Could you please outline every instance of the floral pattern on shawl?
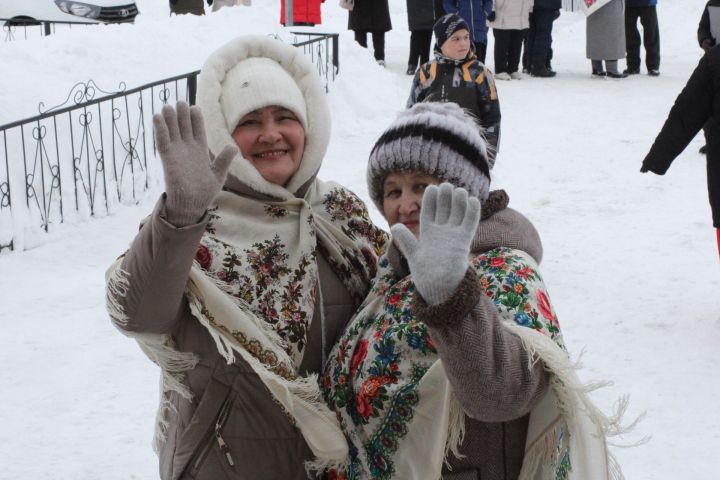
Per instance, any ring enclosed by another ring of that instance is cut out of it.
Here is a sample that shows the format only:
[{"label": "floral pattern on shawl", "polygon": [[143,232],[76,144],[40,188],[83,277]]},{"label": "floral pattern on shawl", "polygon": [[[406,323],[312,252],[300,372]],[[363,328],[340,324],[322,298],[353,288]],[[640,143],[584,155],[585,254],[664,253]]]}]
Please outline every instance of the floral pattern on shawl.
[{"label": "floral pattern on shawl", "polygon": [[[300,245],[287,243],[285,238],[276,233],[240,246],[220,219],[231,214],[238,206],[233,203],[236,196],[228,194],[227,206],[221,202],[210,209],[210,220],[196,253],[196,259],[203,270],[226,292],[255,314],[273,327],[284,344],[282,348],[299,363],[307,342],[307,335],[317,299],[318,277],[316,256],[320,250],[344,283],[353,298],[362,299],[366,295],[375,272],[377,255],[384,247],[386,234],[371,223],[364,203],[350,192],[338,186],[328,189],[317,204],[301,212],[292,210],[285,204],[262,203],[252,204],[247,208],[255,208],[253,220],[270,224],[277,222],[297,222],[298,235],[308,240]],[[334,231],[341,232],[348,241],[342,242],[330,235],[319,236],[318,221],[329,222]]]},{"label": "floral pattern on shawl", "polygon": [[[346,470],[328,472],[329,478],[364,479],[391,479],[396,474],[393,457],[413,421],[415,407],[422,400],[417,387],[424,374],[439,358],[425,324],[416,320],[412,307],[415,288],[410,276],[398,280],[386,256],[380,258],[378,276],[369,295],[331,353],[323,377],[323,395],[330,408],[336,412],[350,445],[350,465]],[[534,261],[524,252],[507,248],[498,248],[472,258],[471,263],[484,292],[496,305],[503,321],[534,329],[550,337],[562,347],[562,340],[558,322]]]},{"label": "floral pattern on shawl", "polygon": [[348,287],[355,302],[359,304],[365,299],[367,292],[356,296],[357,288],[351,288],[351,284],[358,278],[366,277],[369,283],[375,278],[377,271],[377,258],[384,252],[387,241],[387,234],[382,230],[376,227],[370,220],[366,205],[353,192],[340,188],[333,188],[324,198],[323,202],[324,210],[332,221],[338,223],[343,234],[352,240],[366,242],[366,246],[362,247],[358,256],[356,251],[351,251],[344,248],[340,250],[340,258],[330,255],[325,245],[318,243],[318,249],[328,261],[335,272]]}]

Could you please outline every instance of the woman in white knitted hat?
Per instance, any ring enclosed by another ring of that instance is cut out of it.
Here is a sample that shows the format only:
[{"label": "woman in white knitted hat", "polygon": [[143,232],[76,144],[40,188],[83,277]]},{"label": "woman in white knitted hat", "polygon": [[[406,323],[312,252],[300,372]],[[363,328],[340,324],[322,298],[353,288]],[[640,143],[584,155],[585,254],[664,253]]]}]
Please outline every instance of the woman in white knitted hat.
[{"label": "woman in white knitted hat", "polygon": [[175,109],[167,106],[154,119],[157,145],[165,176],[165,192],[126,253],[108,270],[108,309],[116,326],[137,340],[147,355],[162,368],[163,384],[156,434],[161,479],[306,479],[305,463],[313,460],[319,467],[346,457],[348,448],[333,416],[322,401],[315,375],[353,311],[367,294],[386,235],[369,221],[365,205],[350,190],[316,178],[329,140],[330,118],[325,94],[312,64],[299,50],[267,35],[237,38],[211,55],[203,67],[198,86],[198,108],[180,102]]},{"label": "woman in white knitted hat", "polygon": [[369,158],[368,177],[370,195],[391,226],[392,243],[378,265],[378,276],[370,293],[332,351],[323,376],[323,394],[337,415],[351,447],[347,466],[330,471],[329,478],[438,480],[476,478],[487,480],[531,479],[536,480],[567,479],[571,468],[575,479],[608,479],[612,463],[607,454],[604,434],[609,422],[595,410],[574,373],[563,346],[559,325],[537,266],[542,252],[538,234],[526,218],[507,207],[508,197],[503,191],[489,192],[490,179],[485,142],[474,125],[457,105],[450,103],[421,103],[400,114],[377,141]]}]

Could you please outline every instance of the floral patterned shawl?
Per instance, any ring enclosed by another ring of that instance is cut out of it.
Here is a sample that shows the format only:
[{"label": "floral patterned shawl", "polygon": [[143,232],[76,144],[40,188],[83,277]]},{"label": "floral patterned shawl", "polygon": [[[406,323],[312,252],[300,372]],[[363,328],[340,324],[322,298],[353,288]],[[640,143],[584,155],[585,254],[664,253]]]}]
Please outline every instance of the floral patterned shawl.
[{"label": "floral patterned shawl", "polygon": [[365,205],[352,193],[336,184],[315,180],[304,197],[273,201],[264,201],[223,191],[209,210],[211,218],[199,246],[186,291],[192,313],[210,333],[220,353],[231,363],[237,354],[250,365],[301,431],[317,458],[319,466],[345,459],[347,448],[334,416],[322,401],[317,380],[314,376],[303,378],[298,373],[307,341],[307,336],[320,289],[316,255],[323,254],[358,304],[366,295],[376,271],[376,259],[384,247],[386,234],[371,223]]},{"label": "floral patterned shawl", "polygon": [[[416,320],[412,307],[415,288],[411,277],[397,278],[387,257],[380,259],[378,278],[370,294],[332,352],[323,376],[323,394],[327,403],[338,416],[350,446],[350,457],[347,468],[329,471],[330,479],[439,479],[444,458],[461,441],[464,417],[450,385],[425,324]],[[504,325],[519,334],[534,358],[544,361],[553,374],[551,393],[531,415],[530,430],[522,479],[560,480],[569,478],[571,468],[584,472],[582,465],[574,466],[570,441],[571,433],[583,439],[598,434],[601,445],[580,445],[581,450],[599,452],[602,457],[593,475],[575,478],[608,480],[607,468],[602,467],[606,454],[603,431],[592,424],[576,429],[578,412],[585,400],[576,397],[584,392],[569,363],[557,320],[535,262],[526,253],[508,248],[498,248],[472,257],[471,264],[485,293],[496,305]]]}]

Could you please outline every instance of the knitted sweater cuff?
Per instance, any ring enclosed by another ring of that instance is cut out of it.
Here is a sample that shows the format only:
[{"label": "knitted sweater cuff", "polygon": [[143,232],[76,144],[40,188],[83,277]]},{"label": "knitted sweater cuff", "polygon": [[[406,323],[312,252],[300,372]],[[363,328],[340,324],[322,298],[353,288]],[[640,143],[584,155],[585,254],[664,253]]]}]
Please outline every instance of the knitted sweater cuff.
[{"label": "knitted sweater cuff", "polygon": [[429,305],[423,297],[416,291],[414,296],[413,307],[419,320],[434,328],[449,328],[460,324],[462,321],[478,302],[482,294],[482,290],[475,272],[469,268],[466,272],[465,276],[449,299],[442,303],[437,305]]}]

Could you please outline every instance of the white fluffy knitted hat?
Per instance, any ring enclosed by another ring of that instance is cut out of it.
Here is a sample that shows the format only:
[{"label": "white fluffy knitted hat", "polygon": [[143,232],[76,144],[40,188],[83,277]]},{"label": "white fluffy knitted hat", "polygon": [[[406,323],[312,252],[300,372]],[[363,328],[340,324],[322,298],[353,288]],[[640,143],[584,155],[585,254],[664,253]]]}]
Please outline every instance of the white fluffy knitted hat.
[{"label": "white fluffy knitted hat", "polygon": [[[197,104],[202,110],[205,121],[209,149],[217,156],[226,145],[236,144],[232,134],[240,118],[253,110],[274,104],[287,108],[295,113],[303,124],[305,132],[305,149],[300,167],[286,186],[279,186],[264,179],[250,161],[239,156],[232,162],[227,180],[238,182],[257,192],[279,199],[294,198],[295,194],[315,179],[326,151],[330,136],[330,112],[324,88],[317,73],[317,69],[301,49],[266,35],[249,35],[236,38],[219,48],[208,57],[198,78]],[[245,78],[246,68],[249,73]]]},{"label": "white fluffy knitted hat", "polygon": [[456,103],[426,102],[416,104],[408,110],[401,112],[377,141],[370,154],[367,175],[369,194],[376,205],[382,212],[383,196],[383,183],[388,174],[396,172],[424,172],[441,180],[466,189],[469,194],[483,201],[488,198],[490,180],[486,141],[480,132],[472,117],[467,114]]},{"label": "white fluffy knitted hat", "polygon": [[303,127],[307,129],[307,117],[305,100],[296,82],[284,68],[276,61],[268,58],[252,57],[241,61],[228,71],[222,86],[220,102],[229,131],[234,131],[241,118],[252,111],[265,107],[275,105],[286,108],[294,113],[302,123]]}]

